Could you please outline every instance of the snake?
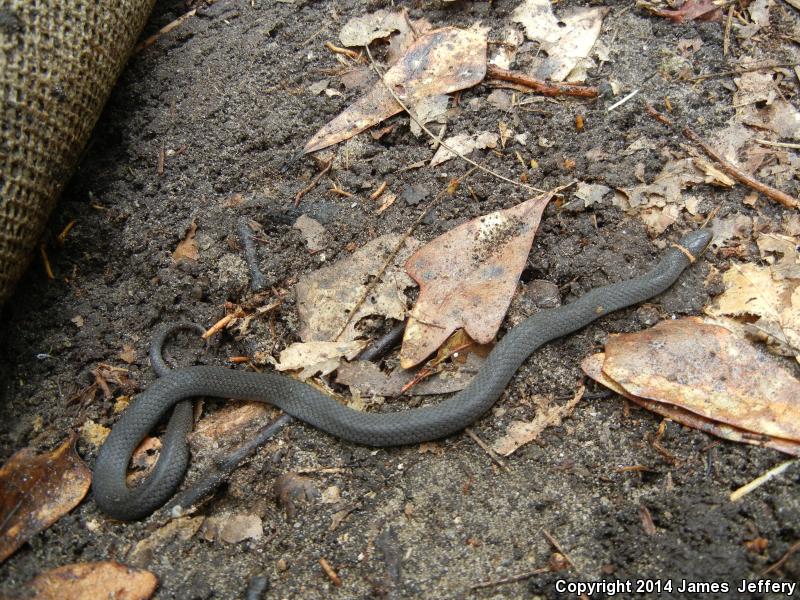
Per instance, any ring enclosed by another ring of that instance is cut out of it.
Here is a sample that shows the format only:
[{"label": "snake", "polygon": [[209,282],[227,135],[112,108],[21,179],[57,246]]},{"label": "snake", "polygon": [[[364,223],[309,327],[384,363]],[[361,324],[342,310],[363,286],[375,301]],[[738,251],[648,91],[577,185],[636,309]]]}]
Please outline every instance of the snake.
[{"label": "snake", "polygon": [[[167,502],[181,484],[189,464],[189,449],[186,437],[193,425],[191,398],[201,396],[264,402],[279,408],[295,418],[345,441],[375,447],[404,446],[443,438],[462,430],[484,415],[501,395],[519,368],[529,356],[544,344],[577,331],[604,315],[649,300],[668,289],[688,266],[701,256],[711,241],[712,233],[707,229],[697,229],[665,249],[658,263],[643,275],[594,289],[570,303],[536,313],[509,330],[496,344],[466,388],[439,403],[393,412],[363,412],[347,407],[328,395],[290,376],[275,372],[247,372],[219,366],[193,366],[171,369],[161,359],[160,338],[153,345],[159,352],[151,352],[151,362],[159,378],[132,400],[115,425],[98,452],[93,474],[93,493],[96,504],[102,512],[115,519],[129,521],[147,517]],[[141,441],[174,406],[163,440],[160,455],[150,474],[137,486],[129,487],[125,480],[131,456]]]}]

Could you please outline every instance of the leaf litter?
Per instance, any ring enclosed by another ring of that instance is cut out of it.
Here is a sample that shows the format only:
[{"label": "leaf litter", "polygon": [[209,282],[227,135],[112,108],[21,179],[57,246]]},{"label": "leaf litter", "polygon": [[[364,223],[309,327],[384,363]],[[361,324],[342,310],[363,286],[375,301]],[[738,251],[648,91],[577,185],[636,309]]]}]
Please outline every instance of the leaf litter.
[{"label": "leaf litter", "polygon": [[32,537],[46,529],[77,506],[88,492],[91,482],[91,472],[78,455],[75,448],[77,436],[73,433],[59,446],[51,452],[36,454],[32,448],[25,448],[15,453],[0,469],[0,521],[3,525],[0,534],[0,563],[7,558]]},{"label": "leaf litter", "polygon": [[589,376],[647,408],[681,423],[730,440],[766,446],[800,456],[800,381],[774,357],[725,326],[695,317],[663,321],[652,328],[637,333],[612,335],[606,344],[605,353],[586,358],[582,366]]},{"label": "leaf litter", "polygon": [[116,600],[146,600],[154,595],[158,582],[156,576],[149,571],[129,567],[114,561],[69,564],[45,571],[26,584],[23,589],[27,592],[26,598],[33,600],[61,600],[65,598],[72,600],[96,600],[100,598],[112,598]]},{"label": "leaf litter", "polygon": [[446,232],[416,251],[406,262],[406,271],[420,286],[419,298],[409,317],[400,354],[401,366],[406,369],[420,363],[438,348],[457,328],[463,328],[470,337],[482,345],[491,342],[499,329],[523,269],[543,211],[552,196],[548,194],[522,203],[512,208],[483,215]]},{"label": "leaf litter", "polygon": [[369,91],[323,127],[306,143],[304,153],[314,152],[345,140],[402,111],[402,107],[387,88],[388,85],[405,104],[413,109],[425,98],[447,94],[476,85],[482,81],[486,72],[486,53],[487,43],[485,31],[479,28],[465,29],[448,27],[428,32],[418,38],[398,61],[386,71],[382,81],[377,81]]}]

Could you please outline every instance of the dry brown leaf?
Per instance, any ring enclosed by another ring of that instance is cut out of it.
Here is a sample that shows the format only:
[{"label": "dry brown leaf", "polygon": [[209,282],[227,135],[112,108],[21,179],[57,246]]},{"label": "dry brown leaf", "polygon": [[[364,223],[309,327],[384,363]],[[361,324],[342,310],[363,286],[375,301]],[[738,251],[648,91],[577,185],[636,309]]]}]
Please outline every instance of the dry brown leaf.
[{"label": "dry brown leaf", "polygon": [[543,212],[552,195],[545,195],[524,202],[510,209],[495,212],[476,218],[445,233],[419,249],[406,263],[406,271],[420,284],[420,295],[407,323],[400,355],[402,368],[409,368],[419,363],[432,353],[458,328],[463,328],[471,338],[483,345],[492,341],[501,324],[515,290]]},{"label": "dry brown leaf", "polygon": [[[377,315],[403,321],[406,311],[406,299],[404,291],[415,284],[403,271],[402,266],[411,253],[421,245],[415,238],[407,238],[395,258],[371,290],[365,302],[358,306],[369,286],[376,278],[403,237],[397,234],[386,234],[368,243],[351,255],[301,278],[296,287],[298,312],[300,319],[300,336],[303,341],[334,341],[352,341],[361,335],[356,326],[362,318]],[[347,322],[344,332],[339,335]]]},{"label": "dry brown leaf", "polygon": [[[400,395],[405,386],[415,378],[417,372],[400,368],[385,374],[377,364],[367,361],[354,361],[340,365],[337,371],[337,383],[348,385],[352,392],[365,396],[394,397]],[[405,393],[414,396],[446,394],[459,391],[465,388],[476,374],[484,360],[472,353],[467,356],[466,364],[460,364],[457,369],[438,372],[423,380],[412,387]]]},{"label": "dry brown leaf", "polygon": [[295,370],[301,370],[298,376],[299,380],[304,380],[318,373],[324,376],[335,370],[343,358],[349,360],[355,358],[367,344],[367,340],[354,340],[347,342],[322,342],[316,341],[303,343],[299,342],[292,344],[280,352],[280,362],[275,367],[278,371]]},{"label": "dry brown leaf", "polygon": [[444,145],[440,146],[430,162],[430,166],[435,166],[454,158],[459,154],[465,156],[477,149],[492,148],[496,148],[499,141],[499,135],[488,131],[484,131],[474,135],[466,134],[460,134],[451,137],[444,140]]},{"label": "dry brown leaf", "polygon": [[100,599],[129,600],[145,600],[153,596],[158,583],[156,576],[148,571],[132,568],[112,561],[70,564],[43,572],[24,587],[31,592],[24,597],[34,600],[94,600]]},{"label": "dry brown leaf", "polygon": [[208,541],[220,541],[231,544],[235,544],[248,539],[258,540],[262,538],[264,534],[262,520],[258,515],[249,513],[236,513],[230,514],[217,515],[209,517],[203,522],[201,536]]},{"label": "dry brown leaf", "polygon": [[381,10],[358,17],[351,18],[341,29],[339,37],[340,42],[346,47],[366,46],[376,39],[386,38],[394,32],[409,29],[406,20],[406,10],[402,9],[393,11]]},{"label": "dry brown leaf", "polygon": [[544,52],[533,61],[533,68],[529,74],[539,79],[549,79],[553,81],[563,81],[568,78],[573,82],[585,78],[584,68],[576,68],[580,61],[592,61],[588,57],[599,35],[604,17],[609,9],[605,7],[578,7],[565,11],[557,18],[553,13],[550,0],[526,0],[512,13],[512,20],[524,26],[527,38],[538,43]]},{"label": "dry brown leaf", "polygon": [[324,226],[314,219],[302,214],[294,223],[293,228],[300,231],[304,239],[309,252],[316,253],[324,249],[328,243],[328,236]]},{"label": "dry brown leaf", "polygon": [[660,9],[652,11],[654,15],[672,20],[676,23],[682,23],[689,20],[711,21],[720,19],[722,14],[722,8],[712,0],[686,0],[677,10],[667,9]]},{"label": "dry brown leaf", "polygon": [[192,446],[193,453],[197,452],[199,448],[215,448],[225,444],[228,438],[239,438],[244,431],[253,426],[263,424],[271,410],[269,406],[259,402],[227,404],[213,413],[200,419],[189,436],[189,440]]},{"label": "dry brown leaf", "polygon": [[135,348],[130,344],[124,344],[122,350],[119,354],[119,357],[125,362],[129,364],[134,363],[136,359],[136,355]]},{"label": "dry brown leaf", "polygon": [[493,450],[499,454],[505,456],[512,454],[517,448],[537,439],[546,428],[559,426],[564,418],[570,415],[583,396],[586,387],[580,385],[573,398],[563,405],[553,405],[549,404],[545,407],[540,406],[533,420],[529,422],[519,421],[514,421],[509,425],[506,435],[495,441],[492,445]]},{"label": "dry brown leaf", "polygon": [[[768,342],[773,342],[776,348],[792,348],[791,352],[800,359],[800,279],[783,277],[788,272],[793,272],[793,268],[796,264],[796,254],[773,265],[761,266],[748,263],[740,265],[734,263],[722,277],[726,290],[704,311],[711,316],[758,317],[757,321],[751,323],[750,327],[761,332]],[[773,246],[765,241],[764,251]]]},{"label": "dry brown leaf", "polygon": [[486,76],[486,31],[476,29],[443,28],[429,32],[417,39],[399,61],[384,73],[384,83],[378,81],[367,94],[360,98],[317,132],[307,143],[304,149],[305,153],[313,152],[345,140],[402,111],[401,107],[387,89],[387,84],[407,106],[416,106],[423,98],[450,93],[476,85]]},{"label": "dry brown leaf", "polygon": [[193,261],[197,261],[199,258],[199,252],[196,239],[195,237],[198,227],[195,221],[193,219],[183,239],[181,240],[173,253],[173,260],[177,262],[183,259]]},{"label": "dry brown leaf", "polygon": [[706,418],[759,434],[800,442],[800,381],[773,357],[720,325],[707,323],[695,316],[672,321],[663,321],[654,327],[637,333],[612,335],[606,345],[603,372],[632,395],[678,406]]},{"label": "dry brown leaf", "polygon": [[0,521],[3,525],[0,535],[0,563],[7,558],[30,538],[47,528],[78,505],[87,493],[91,483],[91,473],[75,451],[77,435],[73,434],[52,452],[37,455],[32,448],[25,448],[15,453],[0,469]]},{"label": "dry brown leaf", "polygon": [[796,456],[800,456],[800,442],[757,435],[743,429],[712,420],[706,418],[677,406],[635,396],[627,391],[602,371],[605,360],[605,353],[600,353],[587,357],[581,364],[583,371],[594,380],[645,409],[683,425],[733,442],[744,443],[770,448]]}]

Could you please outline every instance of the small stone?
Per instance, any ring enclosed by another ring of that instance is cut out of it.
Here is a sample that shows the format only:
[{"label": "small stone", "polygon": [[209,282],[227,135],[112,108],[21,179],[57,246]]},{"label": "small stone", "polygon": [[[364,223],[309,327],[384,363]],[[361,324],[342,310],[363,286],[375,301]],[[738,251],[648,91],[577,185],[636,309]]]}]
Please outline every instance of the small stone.
[{"label": "small stone", "polygon": [[288,570],[289,568],[288,562],[283,558],[280,558],[276,563],[276,567],[279,572],[284,572]]}]

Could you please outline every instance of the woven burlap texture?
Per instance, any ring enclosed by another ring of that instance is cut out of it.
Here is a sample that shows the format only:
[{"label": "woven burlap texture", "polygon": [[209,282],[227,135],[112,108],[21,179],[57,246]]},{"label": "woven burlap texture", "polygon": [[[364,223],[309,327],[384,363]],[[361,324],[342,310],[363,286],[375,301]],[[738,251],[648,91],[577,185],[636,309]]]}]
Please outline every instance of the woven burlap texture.
[{"label": "woven burlap texture", "polygon": [[0,90],[2,105],[0,140],[0,306],[6,300],[30,260],[52,208],[76,166],[80,155],[153,5],[153,0],[0,0]]}]

